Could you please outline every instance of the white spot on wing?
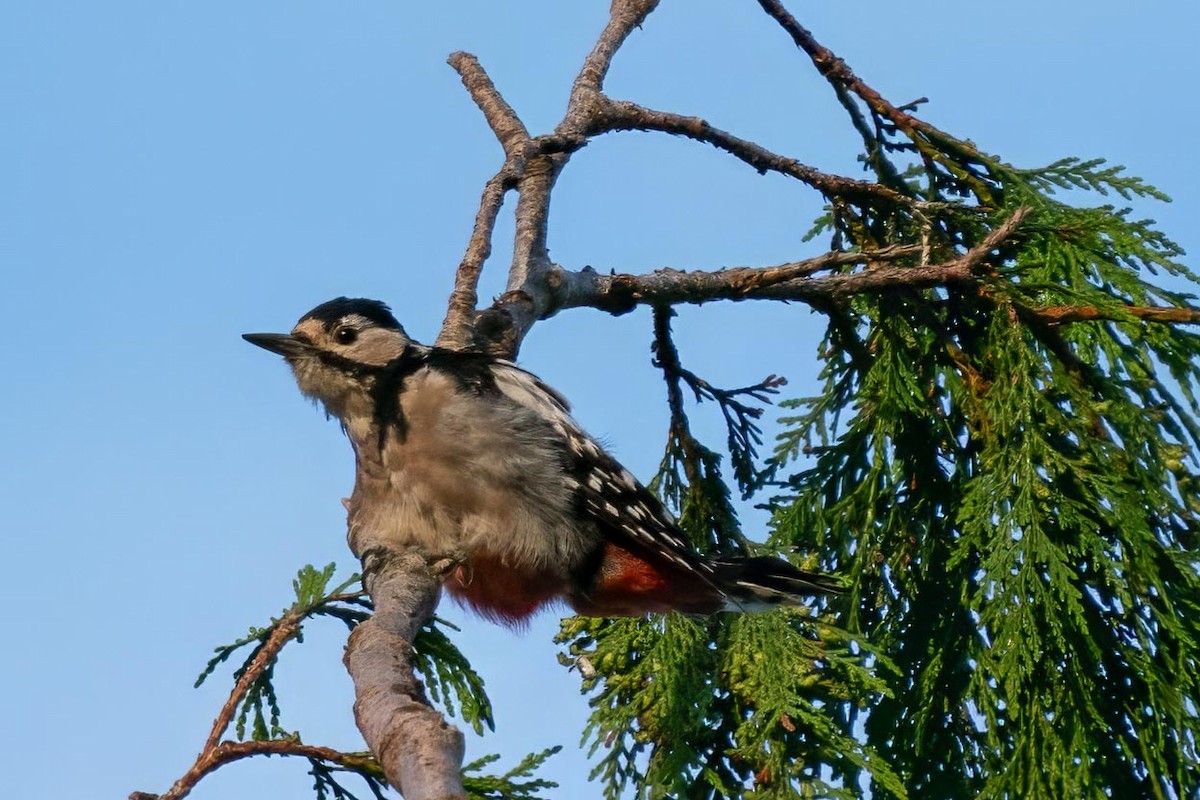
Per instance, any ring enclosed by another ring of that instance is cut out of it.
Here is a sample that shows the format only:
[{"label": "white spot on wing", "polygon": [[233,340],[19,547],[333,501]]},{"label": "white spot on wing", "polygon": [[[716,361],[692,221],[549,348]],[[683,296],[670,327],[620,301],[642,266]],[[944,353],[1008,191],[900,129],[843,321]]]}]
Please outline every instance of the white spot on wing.
[{"label": "white spot on wing", "polygon": [[567,400],[533,375],[508,362],[497,361],[493,371],[497,389],[512,402],[536,413],[548,422],[561,437],[564,449],[583,461],[587,477],[573,478],[563,475],[564,485],[583,494],[583,508],[603,526],[622,531],[633,539],[651,548],[675,564],[702,577],[713,574],[713,567],[694,555],[690,544],[678,533],[672,516],[640,487],[633,475],[619,464],[585,433],[571,417]]}]

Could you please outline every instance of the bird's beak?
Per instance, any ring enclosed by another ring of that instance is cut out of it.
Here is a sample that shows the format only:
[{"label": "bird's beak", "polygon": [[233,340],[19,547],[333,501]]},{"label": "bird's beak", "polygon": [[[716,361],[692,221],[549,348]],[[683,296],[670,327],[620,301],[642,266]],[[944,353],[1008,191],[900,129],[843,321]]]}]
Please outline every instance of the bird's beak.
[{"label": "bird's beak", "polygon": [[250,343],[286,357],[299,356],[309,351],[310,347],[308,343],[289,334],[267,333],[243,333],[243,338]]}]

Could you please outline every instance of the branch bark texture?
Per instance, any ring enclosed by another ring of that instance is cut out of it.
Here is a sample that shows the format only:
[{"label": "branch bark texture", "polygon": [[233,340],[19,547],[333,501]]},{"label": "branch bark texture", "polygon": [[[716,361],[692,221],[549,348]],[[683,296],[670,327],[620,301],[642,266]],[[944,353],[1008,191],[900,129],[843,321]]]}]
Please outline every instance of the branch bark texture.
[{"label": "branch bark texture", "polygon": [[417,630],[431,618],[440,593],[440,583],[423,555],[413,550],[395,551],[380,545],[368,530],[351,531],[351,547],[363,562],[365,587],[375,602],[375,614],[352,631],[343,661],[354,682],[356,697],[354,712],[358,728],[381,765],[388,780],[408,800],[459,800],[466,797],[460,776],[465,745],[462,734],[429,704],[422,684],[414,675],[411,653]]},{"label": "branch bark texture", "polygon": [[[876,293],[890,290],[927,288],[975,280],[990,254],[1013,235],[1029,212],[1020,208],[975,247],[956,258],[941,263],[918,266],[896,266],[887,262],[914,257],[923,249],[918,245],[900,245],[869,252],[832,252],[801,261],[769,267],[740,267],[717,271],[692,271],[664,270],[642,275],[617,274],[601,275],[593,271],[563,272],[556,276],[558,308],[589,306],[620,313],[640,304],[655,305],[753,299],[796,300],[827,305],[861,293]],[[816,272],[852,264],[866,264],[862,271],[815,276]]]}]

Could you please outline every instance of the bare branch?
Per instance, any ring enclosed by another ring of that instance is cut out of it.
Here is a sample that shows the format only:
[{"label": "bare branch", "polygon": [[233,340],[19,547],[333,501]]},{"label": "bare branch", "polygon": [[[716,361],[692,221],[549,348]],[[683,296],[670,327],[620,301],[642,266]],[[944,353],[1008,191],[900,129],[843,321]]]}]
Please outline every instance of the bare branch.
[{"label": "bare branch", "polygon": [[758,0],[760,5],[789,35],[795,44],[808,55],[820,74],[836,87],[844,87],[860,97],[871,109],[902,129],[910,131],[915,128],[935,130],[931,126],[891,104],[875,90],[863,82],[842,59],[817,41],[783,6],[779,0]]},{"label": "bare branch", "polygon": [[982,154],[970,143],[957,139],[925,121],[897,107],[857,76],[844,60],[823,45],[787,11],[779,0],[758,0],[759,4],[789,35],[797,46],[807,54],[818,71],[833,87],[853,118],[856,114],[845,101],[844,91],[848,90],[860,98],[874,114],[885,119],[911,137],[918,131],[928,139],[936,139],[945,147],[950,147],[971,158],[982,158]]},{"label": "bare branch", "polygon": [[[513,357],[528,329],[552,306],[549,277],[554,267],[547,248],[547,229],[552,188],[571,154],[566,151],[529,156],[518,186],[520,194],[516,211],[514,253],[506,291],[485,315],[487,321],[482,326],[489,335],[489,349],[499,354]],[[612,0],[609,20],[574,81],[566,113],[555,130],[555,135],[577,147],[582,145],[593,127],[604,80],[616,53],[629,36],[658,5],[658,0]]]},{"label": "bare branch", "polygon": [[511,183],[511,172],[507,164],[485,184],[473,229],[465,254],[456,272],[454,287],[450,295],[447,313],[436,341],[437,346],[452,349],[468,349],[473,346],[476,309],[478,305],[478,284],[483,266],[491,254],[493,232],[506,193]]},{"label": "bare branch", "polygon": [[477,288],[483,266],[491,254],[492,238],[499,212],[508,189],[517,184],[531,140],[525,126],[496,88],[484,69],[473,55],[460,51],[449,56],[448,62],[459,74],[466,89],[479,108],[505,151],[505,164],[485,185],[467,249],[457,271],[446,314],[436,344],[452,349],[466,349],[474,346],[476,313],[478,302]]},{"label": "bare branch", "polygon": [[588,306],[619,314],[627,312],[640,304],[700,303],[724,299],[737,300],[758,298],[759,294],[773,287],[785,286],[824,270],[843,265],[863,263],[881,263],[917,255],[921,249],[918,245],[899,245],[875,251],[853,252],[830,252],[809,259],[766,267],[736,267],[715,271],[686,271],[667,268],[640,275],[618,273],[603,275],[589,269],[578,272],[558,271],[551,278],[558,301],[552,312],[565,308]]},{"label": "bare branch", "polygon": [[[506,159],[501,186],[487,186],[468,249],[458,271],[449,310],[438,339],[438,345],[460,348],[472,346],[500,355],[513,356],[526,332],[552,303],[548,278],[554,268],[548,254],[547,233],[551,190],[573,151],[585,145],[604,79],[620,46],[656,7],[659,0],[612,0],[610,18],[574,82],[568,108],[553,135],[533,139],[473,56],[459,51],[449,58],[505,150]],[[500,201],[494,196],[510,186],[519,191],[515,219],[514,251],[505,293],[489,309],[476,317],[477,287],[481,266],[490,251],[490,239]]]},{"label": "bare branch", "polygon": [[573,85],[571,105],[579,105],[579,94],[589,91],[600,92],[614,55],[635,28],[639,27],[658,4],[659,0],[613,0],[610,7],[610,18],[592,50],[587,57]]},{"label": "bare branch", "polygon": [[[811,259],[770,267],[742,267],[713,272],[664,270],[642,275],[617,274],[602,275],[590,270],[554,273],[553,282],[558,303],[550,313],[564,308],[586,306],[621,314],[642,303],[652,305],[752,299],[797,300],[812,302],[837,301],[858,293],[884,291],[899,288],[924,288],[977,279],[977,271],[991,253],[1013,235],[1029,211],[1020,208],[977,245],[955,259],[937,264],[914,266],[897,266],[884,263],[916,255],[922,248],[918,245],[895,246],[875,251],[853,253],[831,252]],[[813,273],[836,266],[863,262],[870,267],[862,271],[813,277]]]},{"label": "bare branch", "polygon": [[519,183],[519,196],[515,215],[514,252],[506,290],[491,311],[505,316],[510,335],[496,343],[500,354],[508,356],[514,355],[522,339],[539,315],[539,311],[548,307],[550,300],[546,277],[553,267],[547,247],[547,233],[552,188],[570,156],[566,152],[550,155],[540,155],[529,159]]},{"label": "bare branch", "polygon": [[743,139],[713,126],[702,118],[649,109],[632,102],[614,100],[604,97],[599,104],[589,134],[594,135],[610,131],[631,130],[654,131],[683,136],[709,144],[738,158],[762,174],[773,171],[793,177],[818,190],[828,197],[836,196],[848,199],[875,198],[898,204],[915,204],[914,198],[879,184],[822,172],[795,159],[774,153],[751,141]]},{"label": "bare branch", "polygon": [[484,115],[485,119],[501,144],[507,156],[511,157],[530,140],[528,131],[515,112],[499,92],[475,56],[459,50],[449,56],[448,62],[459,74],[466,89]]}]

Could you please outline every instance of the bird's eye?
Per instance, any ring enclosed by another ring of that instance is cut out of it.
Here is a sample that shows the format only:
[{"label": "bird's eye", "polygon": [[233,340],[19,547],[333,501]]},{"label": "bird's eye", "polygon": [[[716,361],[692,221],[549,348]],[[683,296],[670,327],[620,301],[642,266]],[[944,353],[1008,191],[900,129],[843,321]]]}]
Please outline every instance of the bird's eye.
[{"label": "bird's eye", "polygon": [[354,328],[348,327],[343,327],[336,330],[334,334],[335,341],[340,344],[347,345],[352,343],[356,340],[358,333]]}]

